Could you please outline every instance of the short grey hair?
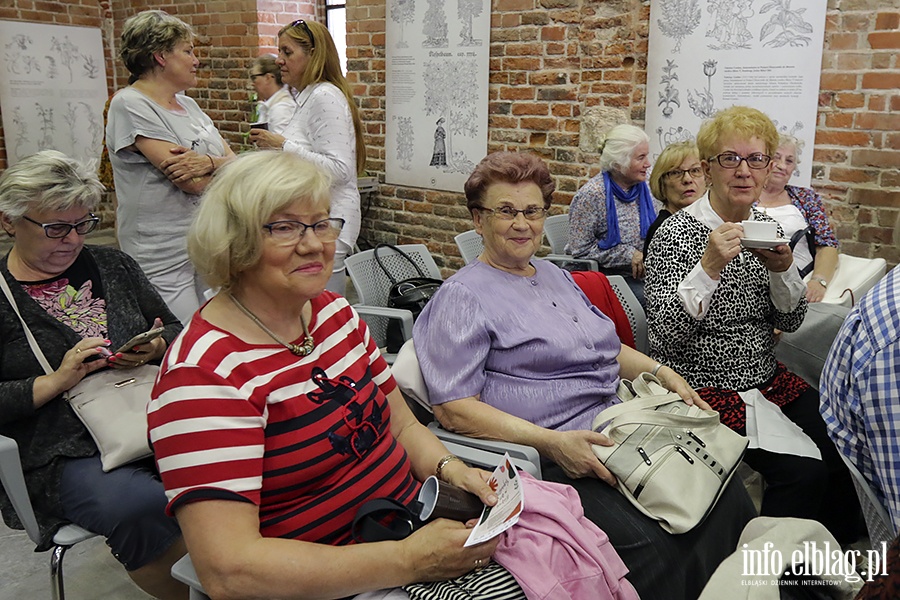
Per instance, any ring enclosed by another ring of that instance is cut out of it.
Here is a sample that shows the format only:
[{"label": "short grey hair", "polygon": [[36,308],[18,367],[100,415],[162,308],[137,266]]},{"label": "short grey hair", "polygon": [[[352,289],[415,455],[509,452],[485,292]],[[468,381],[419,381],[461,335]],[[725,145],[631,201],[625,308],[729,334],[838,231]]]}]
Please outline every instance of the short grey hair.
[{"label": "short grey hair", "polygon": [[120,57],[131,74],[129,84],[133,83],[146,73],[157,67],[153,54],[170,51],[180,42],[193,39],[194,33],[190,25],[161,10],[146,10],[126,20],[121,38]]},{"label": "short grey hair", "polygon": [[795,149],[795,166],[799,166],[801,161],[800,158],[805,145],[805,141],[786,133],[780,133],[779,135],[778,148],[788,145],[793,145]]},{"label": "short grey hair", "polygon": [[645,142],[649,143],[649,138],[643,130],[630,124],[621,124],[612,128],[605,136],[598,149],[601,154],[600,159],[600,168],[603,173],[614,170],[621,171],[627,167],[635,149],[640,143]]},{"label": "short grey hair", "polygon": [[262,250],[263,226],[276,213],[282,211],[298,200],[308,201],[311,208],[329,211],[331,177],[320,168],[290,152],[274,151],[260,151],[242,155],[218,171],[202,197],[201,203],[188,234],[188,253],[197,271],[211,288],[231,289],[238,281],[242,273],[252,268],[259,262]]},{"label": "short grey hair", "polygon": [[27,212],[63,211],[75,207],[82,207],[88,211],[93,212],[105,193],[105,189],[92,167],[69,157],[62,153],[54,150],[44,150],[23,159],[0,174],[0,211],[11,220],[18,220]]}]

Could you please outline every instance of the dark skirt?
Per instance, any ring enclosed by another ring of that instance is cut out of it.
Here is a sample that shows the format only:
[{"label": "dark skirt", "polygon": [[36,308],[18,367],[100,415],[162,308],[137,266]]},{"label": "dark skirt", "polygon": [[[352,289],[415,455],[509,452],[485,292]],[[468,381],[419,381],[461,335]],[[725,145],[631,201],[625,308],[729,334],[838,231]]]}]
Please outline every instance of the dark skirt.
[{"label": "dark skirt", "polygon": [[544,480],[572,485],[579,493],[586,516],[604,531],[630,571],[627,578],[634,586],[643,600],[695,600],[721,561],[736,550],[740,534],[747,523],[756,516],[755,509],[739,477],[734,477],[705,521],[689,532],[677,535],[668,533],[654,520],[644,515],[614,488],[595,478],[571,479],[556,464],[546,464],[542,467]]}]

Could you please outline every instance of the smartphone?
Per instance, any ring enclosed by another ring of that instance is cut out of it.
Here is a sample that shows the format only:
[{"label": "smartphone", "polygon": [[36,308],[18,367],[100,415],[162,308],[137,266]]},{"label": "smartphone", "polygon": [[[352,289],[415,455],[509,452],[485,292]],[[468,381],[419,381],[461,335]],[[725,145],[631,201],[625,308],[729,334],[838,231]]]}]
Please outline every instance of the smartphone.
[{"label": "smartphone", "polygon": [[158,327],[144,332],[137,335],[132,338],[122,346],[116,350],[116,353],[121,353],[132,352],[134,347],[148,342],[160,336],[164,332],[165,328],[163,327]]},{"label": "smartphone", "polygon": [[251,123],[250,126],[251,129],[257,129],[268,130],[268,123],[266,122],[259,122],[255,123]]}]

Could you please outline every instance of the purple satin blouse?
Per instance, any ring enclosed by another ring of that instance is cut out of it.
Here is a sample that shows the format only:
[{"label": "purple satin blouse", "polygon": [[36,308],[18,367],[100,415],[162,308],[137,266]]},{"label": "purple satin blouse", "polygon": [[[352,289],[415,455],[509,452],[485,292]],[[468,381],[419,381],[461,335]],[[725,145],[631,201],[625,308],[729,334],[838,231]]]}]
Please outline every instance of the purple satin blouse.
[{"label": "purple satin blouse", "polygon": [[432,405],[479,395],[482,402],[546,428],[562,430],[589,429],[594,415],[619,400],[615,396],[619,371],[617,358],[621,345],[612,322],[589,302],[567,272],[546,261],[532,260],[537,272],[533,277],[516,276],[475,261],[462,269],[443,284],[416,321],[414,331],[416,351]]}]

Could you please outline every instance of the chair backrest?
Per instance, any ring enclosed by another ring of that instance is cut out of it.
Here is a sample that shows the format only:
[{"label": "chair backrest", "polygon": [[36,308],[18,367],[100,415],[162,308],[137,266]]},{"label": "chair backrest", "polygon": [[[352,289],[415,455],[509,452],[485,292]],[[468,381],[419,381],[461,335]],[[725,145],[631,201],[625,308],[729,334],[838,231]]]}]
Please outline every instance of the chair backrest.
[{"label": "chair backrest", "polygon": [[16,442],[12,439],[4,436],[0,436],[0,481],[19,519],[22,523],[29,537],[35,544],[39,544],[41,540],[39,528],[33,510],[26,486]]},{"label": "chair backrest", "polygon": [[560,214],[547,217],[544,224],[544,232],[554,254],[564,254],[566,245],[568,242],[569,214]]},{"label": "chair backrest", "polygon": [[[368,250],[348,256],[345,260],[347,271],[358,294],[360,304],[383,307],[387,306],[388,294],[392,285],[391,280],[375,260],[374,250]],[[397,247],[413,260],[425,276],[442,280],[440,269],[424,244],[410,244]],[[418,276],[416,270],[406,259],[389,248],[380,248],[378,257],[397,281]]]},{"label": "chair backrest", "polygon": [[852,478],[861,506],[872,546],[877,548],[882,541],[890,543],[895,536],[896,532],[888,511],[879,498],[875,490],[852,461],[839,450],[838,453],[847,466]]},{"label": "chair backrest", "polygon": [[648,335],[648,328],[646,314],[643,308],[634,293],[630,288],[624,278],[618,275],[612,275],[607,278],[615,293],[631,325],[633,335],[636,349],[641,352],[647,354],[649,350]]},{"label": "chair backrest", "polygon": [[831,280],[828,284],[825,295],[822,301],[826,303],[840,304],[846,306],[852,306],[886,274],[887,268],[886,260],[882,258],[876,258],[870,259],[843,254],[839,254],[837,268]]},{"label": "chair backrest", "polygon": [[470,230],[456,235],[454,239],[459,250],[464,263],[468,264],[474,260],[482,253],[484,246],[482,236],[474,230]]}]

